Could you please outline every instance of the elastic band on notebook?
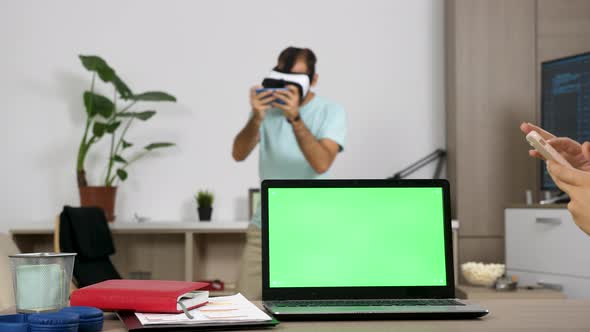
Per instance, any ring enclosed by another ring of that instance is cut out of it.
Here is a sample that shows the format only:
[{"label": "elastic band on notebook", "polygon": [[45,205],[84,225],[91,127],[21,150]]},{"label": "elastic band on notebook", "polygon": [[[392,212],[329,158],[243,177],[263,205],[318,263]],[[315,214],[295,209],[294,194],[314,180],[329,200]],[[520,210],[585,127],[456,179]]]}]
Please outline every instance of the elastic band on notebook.
[{"label": "elastic band on notebook", "polygon": [[184,304],[180,301],[177,302],[177,303],[182,309],[185,315],[190,319],[194,319],[194,318],[190,313]]}]

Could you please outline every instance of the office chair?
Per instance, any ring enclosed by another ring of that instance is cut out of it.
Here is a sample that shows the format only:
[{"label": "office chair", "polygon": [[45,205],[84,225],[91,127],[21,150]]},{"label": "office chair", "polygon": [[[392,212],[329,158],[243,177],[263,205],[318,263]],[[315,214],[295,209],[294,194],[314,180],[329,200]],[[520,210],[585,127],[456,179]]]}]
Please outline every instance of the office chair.
[{"label": "office chair", "polygon": [[59,244],[59,250],[62,252],[73,252],[77,253],[75,260],[73,275],[77,286],[83,287],[97,283],[105,280],[122,278],[110,260],[109,256],[115,253],[115,248],[113,243],[112,236],[103,210],[97,207],[73,207],[65,206],[59,218],[59,227],[56,227],[56,238],[54,238],[54,245]]},{"label": "office chair", "polygon": [[[55,219],[54,231],[53,238],[53,252],[58,253],[62,252],[60,246],[60,239],[59,235],[60,229],[60,215],[57,215]],[[75,283],[73,279],[70,283],[70,293],[77,289],[78,288]]]}]

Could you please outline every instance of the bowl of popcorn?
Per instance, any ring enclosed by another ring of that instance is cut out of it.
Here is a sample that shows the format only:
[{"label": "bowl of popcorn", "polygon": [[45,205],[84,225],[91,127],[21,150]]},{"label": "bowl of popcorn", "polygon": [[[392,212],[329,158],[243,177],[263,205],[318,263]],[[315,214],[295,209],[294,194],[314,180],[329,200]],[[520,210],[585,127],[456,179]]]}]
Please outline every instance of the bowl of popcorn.
[{"label": "bowl of popcorn", "polygon": [[505,272],[505,264],[489,264],[478,262],[468,262],[461,265],[461,270],[464,277],[470,284],[480,286],[485,286],[490,287],[494,285],[497,279],[501,277]]}]

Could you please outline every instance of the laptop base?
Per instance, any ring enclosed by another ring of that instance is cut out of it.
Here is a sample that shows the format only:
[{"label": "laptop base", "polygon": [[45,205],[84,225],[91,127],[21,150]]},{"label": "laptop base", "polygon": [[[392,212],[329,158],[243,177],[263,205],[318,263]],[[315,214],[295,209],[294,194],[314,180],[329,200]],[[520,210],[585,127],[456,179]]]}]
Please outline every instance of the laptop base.
[{"label": "laptop base", "polygon": [[425,320],[443,320],[466,319],[475,319],[487,315],[489,311],[477,305],[468,304],[463,306],[422,306],[418,307],[412,306],[353,306],[305,307],[292,307],[280,305],[275,302],[263,302],[265,308],[276,318],[282,320],[393,320],[412,320],[416,319]]}]

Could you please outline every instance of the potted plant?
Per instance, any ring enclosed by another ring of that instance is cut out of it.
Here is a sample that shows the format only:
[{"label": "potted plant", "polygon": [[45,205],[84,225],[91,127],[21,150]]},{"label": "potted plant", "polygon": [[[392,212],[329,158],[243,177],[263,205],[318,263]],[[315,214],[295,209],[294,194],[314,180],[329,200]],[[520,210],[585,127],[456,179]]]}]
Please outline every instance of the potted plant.
[{"label": "potted plant", "polygon": [[208,191],[199,191],[195,196],[196,204],[197,202],[198,210],[199,220],[204,221],[210,221],[212,212],[212,206],[214,199],[214,194]]},{"label": "potted plant", "polygon": [[[128,141],[124,138],[133,123],[140,121],[147,121],[156,114],[156,110],[135,111],[131,109],[140,101],[155,102],[175,102],[176,98],[168,93],[157,91],[152,91],[136,94],[126,85],[113,69],[101,57],[80,55],[79,57],[83,66],[92,73],[90,89],[83,93],[83,99],[86,112],[86,120],[85,127],[78,150],[76,167],[81,206],[98,206],[103,208],[109,221],[114,220],[114,210],[117,182],[126,180],[128,176],[128,167],[144,157],[151,152],[157,149],[173,146],[175,144],[168,142],[156,142],[148,144],[139,149],[134,149],[134,143]],[[105,137],[111,140],[107,159],[105,162],[106,174],[102,186],[89,186],[86,177],[85,162],[91,147]],[[113,87],[112,99],[95,91],[97,76],[103,82]]]}]

